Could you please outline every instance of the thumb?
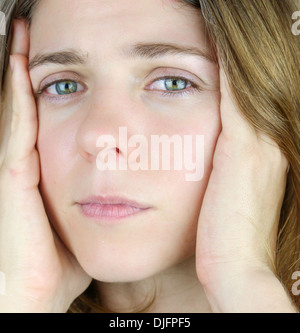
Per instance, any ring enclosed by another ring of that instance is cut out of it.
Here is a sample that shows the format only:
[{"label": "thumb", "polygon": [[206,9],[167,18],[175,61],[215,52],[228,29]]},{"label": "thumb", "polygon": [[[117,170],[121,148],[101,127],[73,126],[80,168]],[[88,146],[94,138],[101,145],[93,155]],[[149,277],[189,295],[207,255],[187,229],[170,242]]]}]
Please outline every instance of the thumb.
[{"label": "thumb", "polygon": [[[11,64],[13,68],[11,84],[12,86],[12,110],[11,131],[8,141],[7,150],[4,159],[4,167],[10,172],[12,176],[16,176],[34,174],[34,168],[38,170],[37,157],[37,152],[35,148],[37,137],[38,128],[37,111],[34,96],[33,96],[31,83],[27,68],[28,58],[19,54],[11,56]],[[33,179],[28,178],[24,181],[29,182],[26,187],[30,187],[38,184],[38,176]]]}]

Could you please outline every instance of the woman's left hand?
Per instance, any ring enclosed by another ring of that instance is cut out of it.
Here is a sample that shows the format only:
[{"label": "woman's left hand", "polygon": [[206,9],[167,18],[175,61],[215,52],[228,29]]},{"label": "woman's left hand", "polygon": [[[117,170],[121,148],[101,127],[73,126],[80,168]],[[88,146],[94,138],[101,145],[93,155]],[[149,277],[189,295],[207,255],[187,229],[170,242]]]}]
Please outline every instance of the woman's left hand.
[{"label": "woman's left hand", "polygon": [[257,132],[245,119],[237,107],[230,93],[229,85],[222,67],[220,71],[221,97],[220,110],[221,114],[222,128],[215,150],[212,170],[201,208],[198,227],[196,258],[196,266],[199,279],[204,288],[213,311],[228,312],[264,312],[281,311],[294,312],[295,310],[285,290],[275,275],[274,264],[279,216],[284,196],[288,166],[288,162],[276,143],[267,136]]}]

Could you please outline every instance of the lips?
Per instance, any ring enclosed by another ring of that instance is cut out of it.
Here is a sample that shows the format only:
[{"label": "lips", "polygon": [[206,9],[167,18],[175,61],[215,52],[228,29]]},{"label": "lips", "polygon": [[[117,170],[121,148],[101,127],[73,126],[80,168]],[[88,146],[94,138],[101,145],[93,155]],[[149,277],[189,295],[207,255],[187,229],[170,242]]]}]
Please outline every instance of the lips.
[{"label": "lips", "polygon": [[83,215],[89,218],[100,220],[114,220],[126,218],[142,212],[150,208],[151,207],[134,201],[119,197],[110,197],[94,196],[79,202],[77,202]]}]

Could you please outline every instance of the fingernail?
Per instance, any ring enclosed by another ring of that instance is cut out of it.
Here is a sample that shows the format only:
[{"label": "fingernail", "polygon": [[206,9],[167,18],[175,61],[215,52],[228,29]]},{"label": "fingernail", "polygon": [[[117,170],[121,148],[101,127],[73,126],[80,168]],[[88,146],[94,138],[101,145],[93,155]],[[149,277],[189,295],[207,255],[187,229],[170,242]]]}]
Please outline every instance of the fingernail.
[{"label": "fingernail", "polygon": [[11,72],[13,72],[14,65],[14,61],[13,56],[10,55],[10,64]]}]

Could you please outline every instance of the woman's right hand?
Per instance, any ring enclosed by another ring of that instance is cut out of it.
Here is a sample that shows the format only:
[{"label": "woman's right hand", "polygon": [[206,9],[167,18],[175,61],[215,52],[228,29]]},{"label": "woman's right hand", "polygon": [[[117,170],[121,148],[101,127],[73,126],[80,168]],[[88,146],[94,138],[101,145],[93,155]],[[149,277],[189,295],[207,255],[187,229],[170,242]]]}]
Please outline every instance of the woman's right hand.
[{"label": "woman's right hand", "polygon": [[[38,134],[38,125],[36,104],[33,96],[30,78],[27,68],[29,48],[29,34],[24,21],[20,20],[14,20],[14,29],[12,45],[13,65],[13,71],[8,70],[5,81],[4,89],[6,97],[2,102],[2,111],[8,115],[12,113],[11,119],[4,125],[10,127],[10,133],[7,139],[3,138],[1,143],[0,178],[0,271],[4,273],[6,282],[5,295],[0,296],[0,312],[66,312],[72,301],[84,291],[92,280],[82,269],[75,258],[66,248],[50,225],[39,190],[40,172],[39,156],[35,146]],[[9,115],[1,119],[10,119]]]}]

